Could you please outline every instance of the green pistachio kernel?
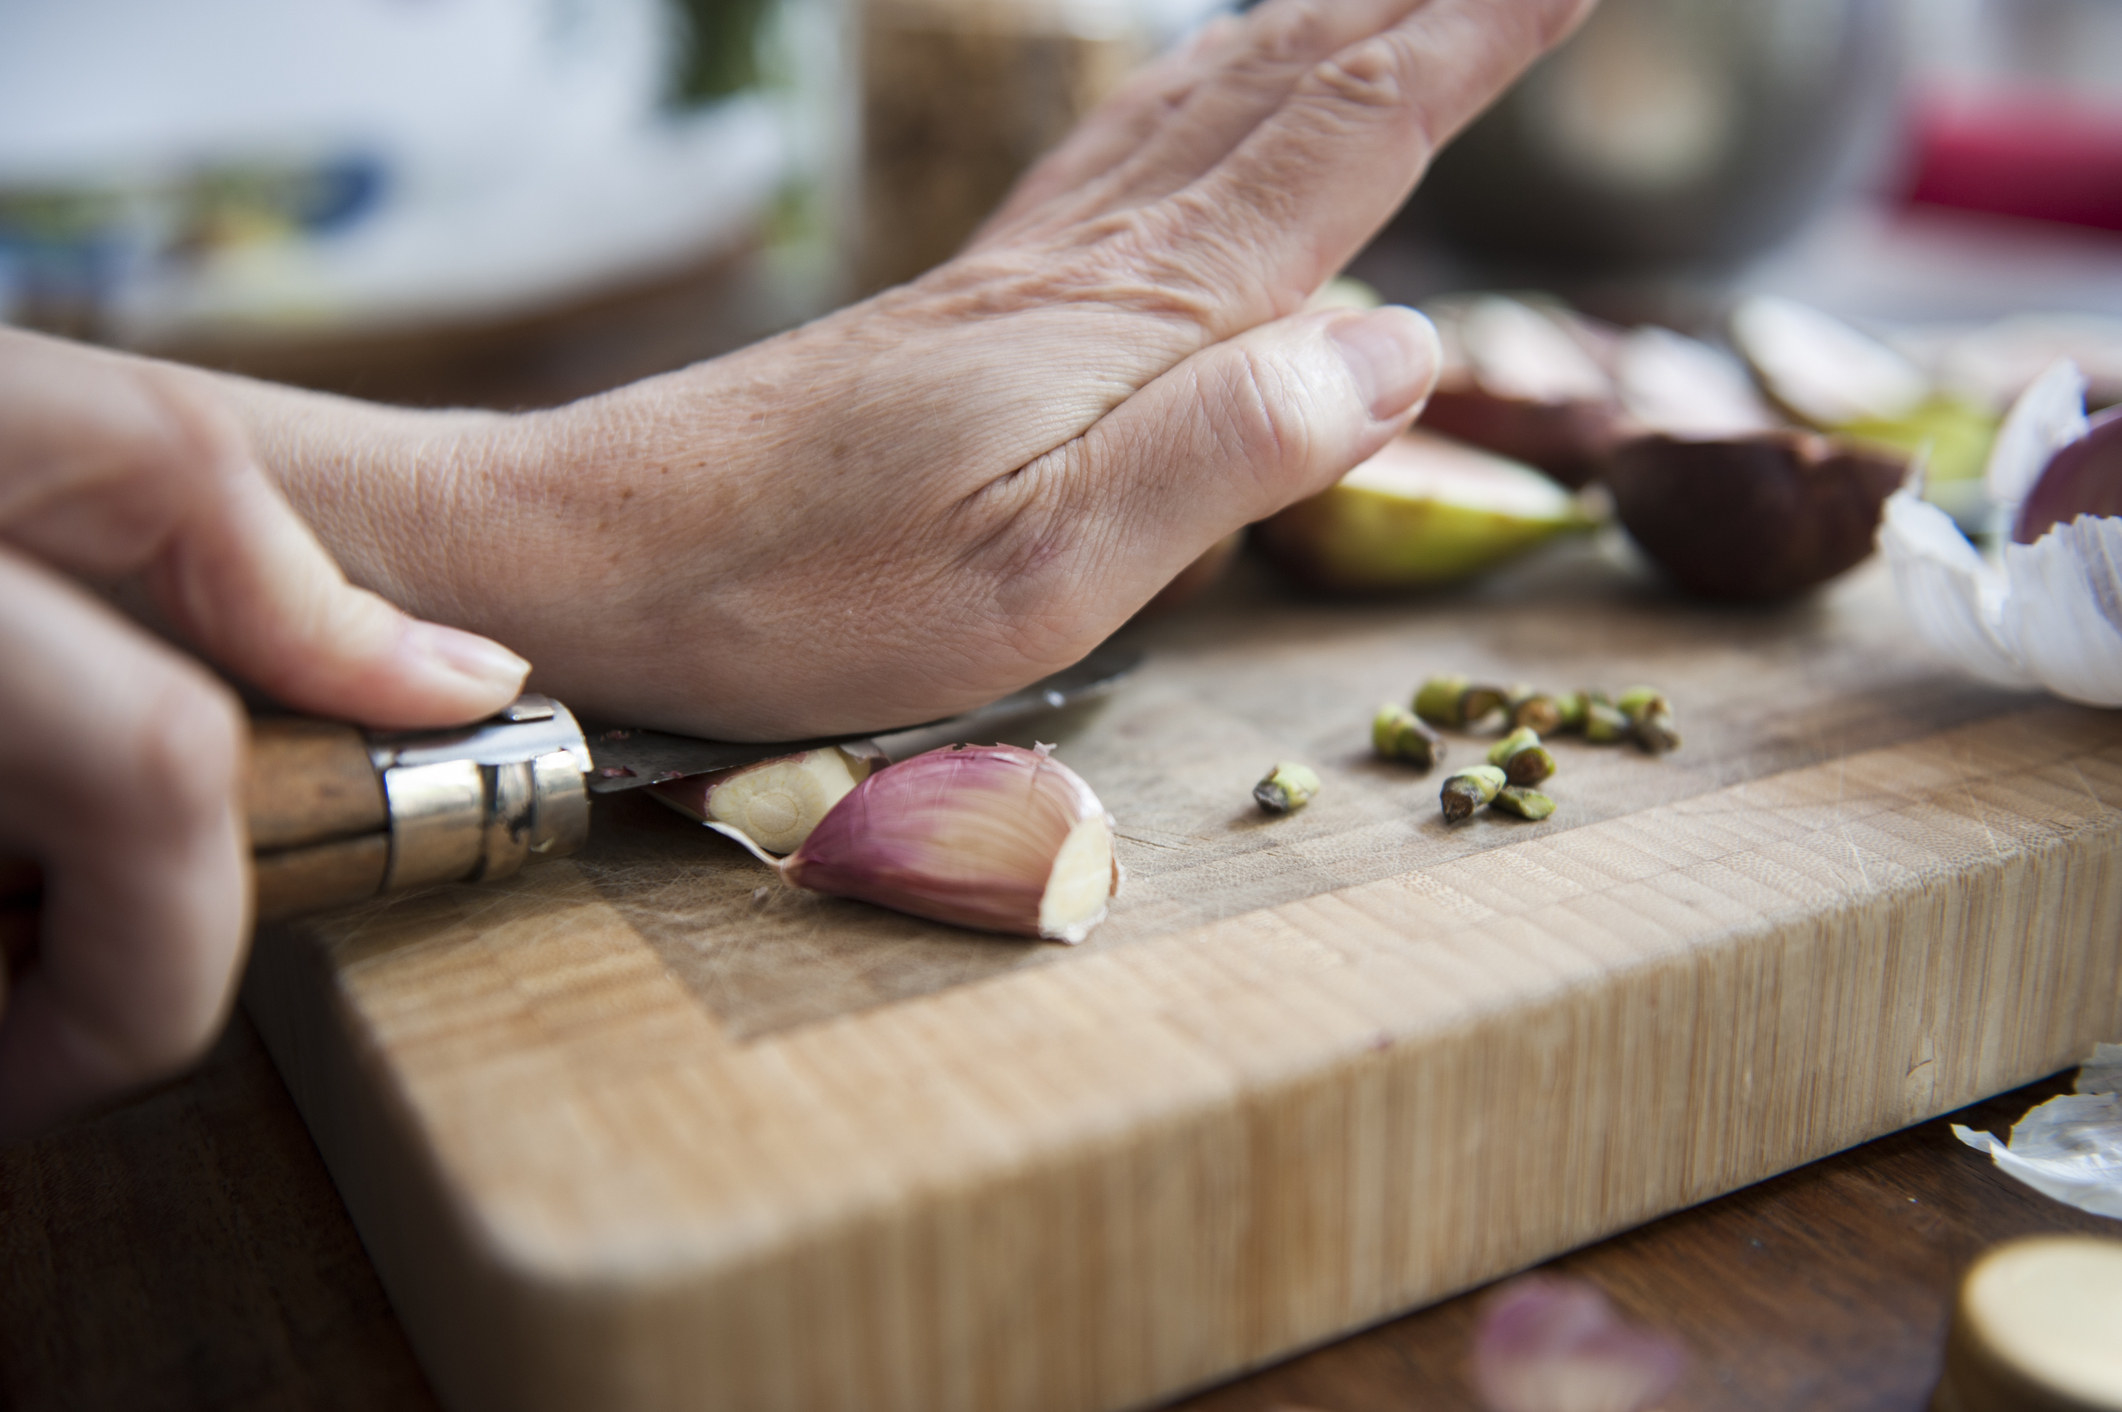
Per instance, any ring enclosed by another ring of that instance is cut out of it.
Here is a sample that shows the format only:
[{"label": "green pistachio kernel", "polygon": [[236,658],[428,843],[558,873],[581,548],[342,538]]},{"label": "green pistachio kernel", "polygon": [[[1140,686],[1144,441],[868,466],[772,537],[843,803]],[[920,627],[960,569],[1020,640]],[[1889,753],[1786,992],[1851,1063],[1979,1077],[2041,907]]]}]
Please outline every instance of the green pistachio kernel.
[{"label": "green pistachio kernel", "polygon": [[1471,816],[1476,810],[1492,801],[1507,782],[1504,772],[1495,766],[1478,765],[1458,771],[1444,782],[1440,795],[1443,816],[1448,823],[1457,823]]},{"label": "green pistachio kernel", "polygon": [[1443,746],[1436,732],[1408,709],[1393,703],[1386,703],[1379,706],[1372,723],[1372,741],[1375,752],[1383,758],[1409,762],[1425,770],[1433,766],[1443,755]]},{"label": "green pistachio kernel", "polygon": [[1303,764],[1287,761],[1278,763],[1254,786],[1253,795],[1260,807],[1270,813],[1286,814],[1302,808],[1315,796],[1320,787],[1320,780],[1315,771]]},{"label": "green pistachio kernel", "polygon": [[1492,802],[1492,807],[1531,821],[1544,820],[1554,812],[1556,805],[1550,797],[1534,789],[1511,785],[1499,791]]}]

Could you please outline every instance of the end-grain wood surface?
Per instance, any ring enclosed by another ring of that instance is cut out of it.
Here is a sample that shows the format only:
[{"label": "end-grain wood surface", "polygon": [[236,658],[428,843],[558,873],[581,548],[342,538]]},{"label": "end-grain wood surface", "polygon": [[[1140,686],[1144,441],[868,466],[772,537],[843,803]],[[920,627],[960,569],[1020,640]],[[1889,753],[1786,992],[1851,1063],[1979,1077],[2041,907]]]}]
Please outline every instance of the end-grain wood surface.
[{"label": "end-grain wood surface", "polygon": [[[299,1117],[246,1020],[240,1017],[201,1069],[181,1082],[56,1133],[0,1150],[0,1406],[20,1412],[440,1412]],[[1925,1412],[1940,1356],[1952,1287],[1980,1250],[2016,1235],[2068,1231],[2113,1235],[2118,1224],[2072,1210],[2011,1181],[1948,1134],[1952,1121],[2001,1133],[2031,1105],[2069,1087],[2051,1079],[1878,1140],[1563,1257],[1548,1267],[1598,1284],[1632,1317],[1677,1336],[1689,1354],[1688,1371],[1664,1412]],[[1463,1373],[1481,1295],[1476,1291],[1167,1405],[1174,1412],[1480,1412]]]},{"label": "end-grain wood surface", "polygon": [[[1969,684],[1912,645],[1877,566],[1798,606],[1750,613],[1691,606],[1586,551],[1426,605],[1337,605],[1292,599],[1257,579],[1149,631],[1151,665],[1061,746],[1117,813],[1132,883],[1110,923],[1078,950],[981,939],[842,902],[777,893],[747,859],[670,817],[605,810],[591,851],[488,888],[450,888],[362,907],[262,940],[246,995],[430,1376],[454,1408],[1095,1409],[1142,1406],[2053,1070],[2122,1025],[2122,717]],[[1441,669],[1558,685],[1656,682],[1675,698],[1689,744],[1664,760],[1565,742],[1554,821],[1442,827],[1426,780],[1371,763],[1362,744],[1369,707]],[[1265,824],[1243,802],[1264,762],[1296,756],[1318,764],[1327,788],[1304,814]]]}]

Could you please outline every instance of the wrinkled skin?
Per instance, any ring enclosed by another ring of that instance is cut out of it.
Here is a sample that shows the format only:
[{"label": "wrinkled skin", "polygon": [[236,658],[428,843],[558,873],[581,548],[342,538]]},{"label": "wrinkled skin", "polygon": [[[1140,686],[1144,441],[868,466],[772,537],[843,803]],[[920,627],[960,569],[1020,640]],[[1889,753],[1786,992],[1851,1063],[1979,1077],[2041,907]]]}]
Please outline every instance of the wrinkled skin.
[{"label": "wrinkled skin", "polygon": [[0,1132],[19,1132],[183,1065],[224,1015],[245,932],[239,714],[226,687],[79,585],[117,581],[200,654],[294,707],[373,724],[442,724],[486,714],[519,688],[527,657],[534,684],[586,711],[717,736],[771,738],[894,725],[970,707],[1077,659],[1217,539],[1331,482],[1407,425],[1436,376],[1435,334],[1409,310],[1297,312],[1405,198],[1432,152],[1583,14],[1590,0],[1273,0],[1149,68],[1032,172],[960,256],[917,281],[735,354],[545,413],[396,411],[0,332],[0,740],[0,853],[40,860],[47,902],[0,1022]]}]

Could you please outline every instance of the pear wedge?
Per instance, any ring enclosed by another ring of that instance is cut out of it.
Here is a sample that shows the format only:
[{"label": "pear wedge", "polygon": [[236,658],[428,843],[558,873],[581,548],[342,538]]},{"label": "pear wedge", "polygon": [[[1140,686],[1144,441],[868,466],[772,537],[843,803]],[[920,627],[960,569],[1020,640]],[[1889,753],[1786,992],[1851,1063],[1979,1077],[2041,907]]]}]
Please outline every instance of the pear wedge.
[{"label": "pear wedge", "polygon": [[1921,454],[1926,468],[1925,496],[1973,531],[1986,524],[1989,507],[1980,482],[2000,419],[2000,414],[1941,384],[1909,355],[1831,316],[1791,300],[1755,295],[1737,306],[1731,320],[1732,338],[1772,398],[1808,425],[1903,459]]},{"label": "pear wedge", "polygon": [[1557,535],[1592,526],[1577,497],[1531,467],[1419,430],[1403,434],[1328,490],[1292,506],[1254,529],[1257,544],[1289,575],[1311,586],[1337,592],[1371,593],[1428,587],[1457,581],[1499,566]]}]

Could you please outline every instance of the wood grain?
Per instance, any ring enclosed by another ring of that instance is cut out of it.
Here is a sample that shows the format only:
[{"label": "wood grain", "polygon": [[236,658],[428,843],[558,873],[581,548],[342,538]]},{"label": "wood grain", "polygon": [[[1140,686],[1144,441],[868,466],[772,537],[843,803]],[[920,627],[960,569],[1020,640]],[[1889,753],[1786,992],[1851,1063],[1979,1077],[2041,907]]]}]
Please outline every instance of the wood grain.
[{"label": "wood grain", "polygon": [[376,895],[383,887],[389,861],[391,837],[381,832],[300,848],[289,848],[253,857],[255,913],[260,922],[272,922],[307,911],[357,902]]},{"label": "wood grain", "polygon": [[[997,957],[992,973],[916,951],[893,979],[765,1013],[672,962],[687,925],[717,936],[774,923],[703,850],[710,891],[673,901],[667,874],[623,872],[648,846],[360,908],[262,942],[246,995],[444,1401],[454,1407],[1097,1408],[1134,1405],[1314,1342],[2057,1068],[2122,1021],[2122,720],[1960,685],[1911,658],[1872,575],[1797,615],[1708,615],[1651,597],[1562,598],[1537,580],[1442,616],[1296,605],[1196,617],[1193,642],[1067,747],[1137,839],[1160,834],[1168,864],[1130,854],[1134,889],[1096,945],[1069,952],[910,930],[901,943]],[[1351,745],[1371,701],[1447,665],[1489,674],[1666,686],[1691,734],[1685,757],[1571,756],[1555,785],[1574,827],[1425,827],[1430,782],[1367,776]],[[1311,741],[1334,790],[1286,830],[1248,827],[1230,803],[1261,764]],[[862,946],[813,940],[877,925],[850,904],[819,904],[762,965],[802,978],[845,976]]]},{"label": "wood grain", "polygon": [[[324,1168],[248,1022],[239,1016],[200,1069],[179,1082],[35,1140],[0,1149],[0,1405],[21,1412],[181,1412],[259,1408],[322,1412],[431,1412],[435,1403]],[[1950,1137],[1952,1121],[2002,1133],[2033,1104],[2070,1089],[2067,1075],[1958,1111],[1564,1256],[1547,1268],[1598,1284],[1634,1318],[1680,1338],[1691,1364],[1665,1412],[1925,1412],[1952,1292],[1958,1276],[1987,1245],[2022,1234],[2108,1230],[2112,1223],[2040,1197]],[[1484,1294],[1475,1291],[1187,1398],[1171,1412],[1483,1412],[1464,1379],[1465,1356]]]}]

